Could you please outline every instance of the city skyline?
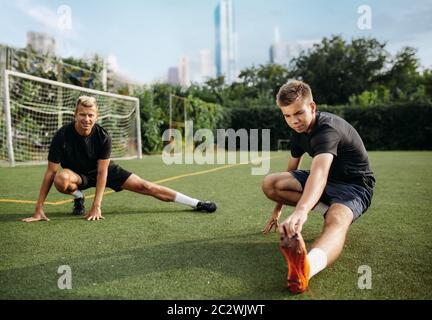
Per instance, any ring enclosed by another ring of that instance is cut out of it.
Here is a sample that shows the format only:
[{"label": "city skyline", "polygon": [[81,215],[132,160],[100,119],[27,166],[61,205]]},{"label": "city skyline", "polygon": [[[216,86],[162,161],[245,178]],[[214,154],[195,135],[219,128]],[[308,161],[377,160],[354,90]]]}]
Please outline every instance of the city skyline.
[{"label": "city skyline", "polygon": [[232,0],[221,0],[215,10],[215,55],[216,75],[217,77],[224,76],[227,83],[232,83],[238,78],[237,61],[237,40],[238,42],[235,26],[235,12]]},{"label": "city skyline", "polygon": [[[220,0],[185,0],[178,2],[173,0],[155,1],[93,1],[88,3],[80,0],[71,1],[49,0],[17,0],[13,2],[0,0],[0,43],[21,48],[26,45],[27,31],[46,33],[55,39],[58,54],[63,57],[73,56],[79,58],[96,53],[114,62],[116,70],[131,79],[142,82],[151,82],[166,78],[168,69],[179,64],[181,57],[188,57],[191,70],[189,76],[192,81],[201,78],[202,50],[214,60],[216,55],[214,46],[215,40],[214,11]],[[393,55],[405,46],[417,47],[421,64],[427,68],[432,68],[432,45],[429,40],[432,35],[432,7],[429,1],[415,0],[409,3],[400,0],[362,1],[349,1],[337,0],[326,2],[309,0],[299,3],[281,0],[257,1],[234,0],[236,27],[238,38],[238,69],[270,62],[269,50],[274,41],[274,27],[278,28],[282,42],[310,44],[337,33],[348,40],[354,37],[372,37],[387,43],[386,49]],[[358,27],[359,9],[363,5],[368,5],[372,12],[372,28],[363,30]]]}]

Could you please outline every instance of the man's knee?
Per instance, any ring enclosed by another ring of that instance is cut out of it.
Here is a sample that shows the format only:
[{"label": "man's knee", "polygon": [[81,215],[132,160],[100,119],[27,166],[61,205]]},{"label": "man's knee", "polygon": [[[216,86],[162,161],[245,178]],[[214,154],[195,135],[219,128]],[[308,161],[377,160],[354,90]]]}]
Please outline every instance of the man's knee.
[{"label": "man's knee", "polygon": [[351,225],[353,218],[353,214],[351,210],[347,206],[340,204],[336,203],[331,206],[326,215],[325,220],[325,226],[328,227],[334,227],[347,228]]},{"label": "man's knee", "polygon": [[301,185],[290,172],[286,172],[281,174],[279,173],[267,175],[264,179],[262,185],[262,189],[266,196],[270,198],[277,194],[278,190],[287,191],[291,191],[302,192],[302,188]]},{"label": "man's knee", "polygon": [[139,189],[141,193],[148,195],[153,195],[157,194],[158,188],[159,187],[155,184],[144,180],[141,180],[139,183]]},{"label": "man's knee", "polygon": [[267,197],[271,199],[273,198],[276,192],[275,187],[275,183],[276,179],[275,174],[270,174],[265,177],[262,184],[262,190]]},{"label": "man's knee", "polygon": [[132,174],[125,182],[122,186],[122,188],[128,190],[139,193],[147,195],[153,195],[158,192],[157,191],[157,187],[159,186],[151,182],[145,180],[134,174]]},{"label": "man's knee", "polygon": [[54,179],[54,184],[57,190],[62,193],[67,191],[69,186],[70,180],[70,174],[66,171],[62,171],[57,173]]}]

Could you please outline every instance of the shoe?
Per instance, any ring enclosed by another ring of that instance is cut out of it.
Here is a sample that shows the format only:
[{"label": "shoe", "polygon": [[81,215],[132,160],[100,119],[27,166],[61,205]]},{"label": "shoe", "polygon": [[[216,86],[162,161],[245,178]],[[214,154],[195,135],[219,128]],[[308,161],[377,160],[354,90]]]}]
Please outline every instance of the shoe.
[{"label": "shoe", "polygon": [[305,244],[301,234],[298,233],[290,239],[287,235],[282,235],[280,243],[280,249],[286,260],[288,266],[287,285],[290,292],[295,293],[303,293],[308,287],[309,276],[310,272],[310,268],[309,263],[307,257],[307,252]]},{"label": "shoe", "polygon": [[82,198],[78,198],[74,199],[74,205],[72,213],[74,215],[84,215],[85,213],[85,209],[84,202],[85,198],[83,196]]},{"label": "shoe", "polygon": [[195,209],[198,211],[204,211],[210,213],[216,211],[217,207],[218,206],[214,203],[209,201],[199,201]]}]

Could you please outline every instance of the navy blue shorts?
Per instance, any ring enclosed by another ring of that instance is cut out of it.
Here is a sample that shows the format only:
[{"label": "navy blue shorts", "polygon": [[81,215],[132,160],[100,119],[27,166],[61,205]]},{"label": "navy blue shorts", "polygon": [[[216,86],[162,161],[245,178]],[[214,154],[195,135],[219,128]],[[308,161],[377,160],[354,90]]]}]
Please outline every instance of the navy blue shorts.
[{"label": "navy blue shorts", "polygon": [[[109,164],[108,171],[106,187],[110,188],[117,192],[122,191],[122,186],[126,181],[132,173],[124,169],[116,164]],[[97,169],[84,174],[76,173],[82,178],[82,183],[78,187],[79,190],[84,190],[92,187],[96,187],[97,177]]]},{"label": "navy blue shorts", "polygon": [[[343,204],[352,210],[354,216],[353,221],[359,218],[370,206],[373,194],[373,191],[359,185],[346,183],[332,180],[328,180],[320,201],[330,206],[335,203]],[[299,181],[302,186],[303,190],[310,173],[308,170],[294,170],[289,172]]]}]

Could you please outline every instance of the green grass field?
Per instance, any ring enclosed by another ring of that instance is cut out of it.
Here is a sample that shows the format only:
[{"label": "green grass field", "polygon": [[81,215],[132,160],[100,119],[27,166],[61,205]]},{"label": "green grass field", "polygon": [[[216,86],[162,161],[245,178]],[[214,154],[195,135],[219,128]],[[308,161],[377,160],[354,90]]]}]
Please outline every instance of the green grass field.
[{"label": "green grass field", "polygon": [[[303,295],[291,295],[286,288],[286,266],[278,247],[278,237],[276,232],[264,237],[260,232],[270,215],[273,205],[261,192],[262,176],[251,176],[251,165],[240,165],[198,175],[183,177],[163,184],[193,197],[217,201],[220,209],[214,214],[197,213],[177,204],[160,202],[152,198],[123,191],[105,196],[103,206],[105,220],[92,222],[70,215],[72,204],[46,205],[45,210],[51,221],[27,224],[18,220],[33,214],[34,205],[0,202],[0,299],[308,299],[432,299],[432,152],[371,152],[370,157],[377,181],[373,204],[367,213],[352,225],[344,251],[336,263],[312,279],[309,290]],[[36,200],[45,166],[0,168],[0,199]],[[118,161],[122,166],[151,181],[214,168],[218,166],[164,165],[160,156],[151,156],[139,161]],[[319,213],[311,213],[302,233],[309,246],[320,231],[323,219]],[[72,290],[60,290],[56,284],[60,276],[57,272],[60,265],[69,265],[72,270]],[[360,275],[357,269],[363,265],[370,266],[372,271],[372,289],[360,290],[357,285]],[[288,153],[272,153],[271,172],[283,171],[286,167]],[[59,194],[53,187],[47,201],[59,201],[69,197]],[[289,214],[291,208],[286,207],[283,218]],[[306,160],[301,167],[307,167],[310,162]],[[95,189],[89,189],[86,194],[92,194]],[[91,207],[91,200],[87,199],[87,207]]]}]

